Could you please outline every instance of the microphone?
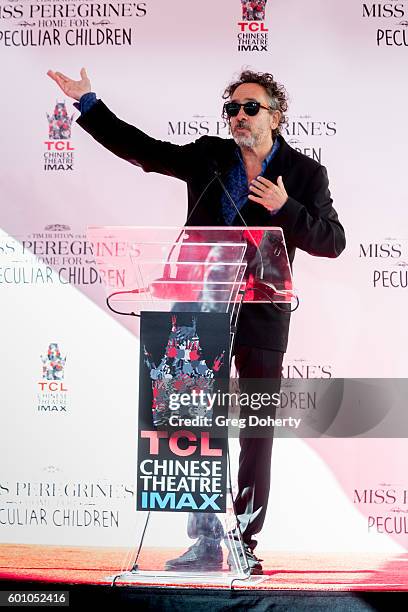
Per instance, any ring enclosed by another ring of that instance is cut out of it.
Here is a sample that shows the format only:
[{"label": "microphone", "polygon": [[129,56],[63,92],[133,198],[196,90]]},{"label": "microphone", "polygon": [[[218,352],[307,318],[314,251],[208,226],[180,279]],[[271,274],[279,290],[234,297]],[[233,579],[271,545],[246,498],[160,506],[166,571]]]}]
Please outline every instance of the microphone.
[{"label": "microphone", "polygon": [[[200,194],[197,200],[189,214],[186,220],[186,224],[188,227],[188,223],[192,215],[196,209],[202,198],[205,194],[208,189],[211,185],[217,178],[217,173],[218,171],[216,169],[213,171],[213,175],[209,182],[206,185]],[[215,161],[214,162],[215,169],[217,166],[217,165]]]},{"label": "microphone", "polygon": [[[260,261],[260,270],[258,274],[258,268],[257,268],[251,285],[245,291],[256,291],[261,294],[269,300],[274,308],[287,314],[286,310],[279,307],[273,300],[273,296],[279,295],[286,296],[284,292],[278,290],[276,286],[270,281],[264,279],[264,260],[260,249],[245,220],[221,178],[221,173],[216,169],[214,173],[227,197],[232,204],[241,220],[247,229],[245,230],[249,235],[259,255]],[[289,312],[293,312],[299,305],[299,301],[297,297],[297,304],[294,309]]]},{"label": "microphone", "polygon": [[188,226],[188,222],[199,203],[207,190],[215,180],[216,176],[214,175],[211,179],[206,185],[200,194],[194,206],[187,217],[185,225],[180,232],[175,241],[168,254],[164,268],[162,278],[158,280],[165,280],[165,281],[170,279],[170,271],[171,267],[170,263],[171,257],[176,247],[179,243],[183,235],[185,230],[185,226]]},{"label": "microphone", "polygon": [[[230,193],[222,180],[222,173],[218,168],[218,164],[216,160],[212,160],[213,165],[212,176],[201,192],[189,214],[186,220],[186,226],[188,226],[188,222],[205,194],[214,181],[218,181],[225,195],[231,203],[242,223],[246,228],[245,232],[248,233],[249,237],[259,256],[260,263],[255,272],[253,282],[252,289],[257,290],[261,293],[261,288],[271,291],[274,293],[279,293],[276,287],[271,283],[263,280],[265,268],[262,253],[254,236]],[[168,254],[162,277],[159,281],[166,281],[170,279],[170,259],[184,232],[183,228],[174,243]]]},{"label": "microphone", "polygon": [[221,173],[217,170],[215,170],[215,175],[219,182],[225,194],[233,206],[241,220],[243,225],[248,229],[246,230],[251,238],[254,245],[259,255],[260,259],[260,267],[259,280],[262,280],[264,275],[264,263],[261,250],[259,248],[256,240],[248,228],[248,226],[240,212],[240,211],[232,197],[221,178]]}]

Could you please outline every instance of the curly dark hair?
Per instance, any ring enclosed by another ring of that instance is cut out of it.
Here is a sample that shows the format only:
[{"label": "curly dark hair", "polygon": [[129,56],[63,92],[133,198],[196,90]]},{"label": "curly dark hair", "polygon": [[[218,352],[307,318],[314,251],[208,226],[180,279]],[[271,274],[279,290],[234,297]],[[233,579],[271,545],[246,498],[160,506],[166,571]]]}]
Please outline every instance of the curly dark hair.
[{"label": "curly dark hair", "polygon": [[273,139],[276,135],[281,133],[281,126],[287,124],[288,120],[285,114],[288,109],[288,95],[283,85],[274,80],[273,74],[267,73],[255,72],[247,69],[242,71],[237,80],[229,84],[226,88],[223,94],[223,99],[229,99],[237,88],[237,87],[245,83],[253,83],[261,85],[265,90],[270,100],[270,105],[274,110],[278,110],[281,112],[281,116],[278,127],[272,131]]}]

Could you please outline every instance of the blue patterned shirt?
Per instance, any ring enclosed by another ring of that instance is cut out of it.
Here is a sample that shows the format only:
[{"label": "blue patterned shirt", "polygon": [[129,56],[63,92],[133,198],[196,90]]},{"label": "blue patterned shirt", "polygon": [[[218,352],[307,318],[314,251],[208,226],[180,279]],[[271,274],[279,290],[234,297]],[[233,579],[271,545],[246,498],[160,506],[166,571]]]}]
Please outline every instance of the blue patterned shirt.
[{"label": "blue patterned shirt", "polygon": [[87,93],[82,95],[79,101],[80,102],[75,102],[73,105],[80,111],[81,115],[85,113],[93,107],[97,100],[96,95],[94,92],[89,92]]},{"label": "blue patterned shirt", "polygon": [[[244,164],[239,148],[236,153],[237,159],[226,180],[226,188],[239,211],[247,201],[249,193],[248,181]],[[237,212],[226,194],[223,192],[221,200],[223,217],[226,224],[231,225],[236,217]],[[276,154],[280,145],[276,137],[271,151],[262,163],[262,170],[261,175],[263,176],[266,169],[269,163]]]}]

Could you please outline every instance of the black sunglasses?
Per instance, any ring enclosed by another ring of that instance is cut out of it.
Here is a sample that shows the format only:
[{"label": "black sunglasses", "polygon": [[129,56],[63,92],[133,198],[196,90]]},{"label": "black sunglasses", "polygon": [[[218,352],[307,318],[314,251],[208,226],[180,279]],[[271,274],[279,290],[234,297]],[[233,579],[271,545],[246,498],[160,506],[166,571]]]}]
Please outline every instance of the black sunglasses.
[{"label": "black sunglasses", "polygon": [[241,107],[243,107],[244,111],[247,116],[254,116],[258,113],[261,108],[268,110],[273,110],[272,108],[261,105],[261,103],[257,101],[250,101],[241,104],[237,102],[225,102],[223,109],[224,113],[229,117],[233,117],[237,116],[239,112]]}]

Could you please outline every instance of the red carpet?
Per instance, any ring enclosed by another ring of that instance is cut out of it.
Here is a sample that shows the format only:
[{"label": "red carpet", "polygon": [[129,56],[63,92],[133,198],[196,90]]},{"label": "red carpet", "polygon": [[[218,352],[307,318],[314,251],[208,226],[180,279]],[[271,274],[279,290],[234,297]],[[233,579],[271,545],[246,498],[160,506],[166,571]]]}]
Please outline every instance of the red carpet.
[{"label": "red carpet", "polygon": [[[268,578],[255,587],[259,590],[367,591],[408,591],[408,554],[391,556],[369,554],[334,554],[276,553],[265,551],[259,551],[259,555],[264,559],[263,567]],[[0,580],[22,580],[60,583],[105,585],[110,583],[108,577],[120,572],[128,550],[120,548],[68,547],[24,545],[0,545]],[[141,569],[161,569],[166,559],[173,557],[183,551],[175,549],[146,549],[141,558]],[[191,588],[224,588],[209,582],[204,585],[191,584]],[[233,585],[235,589],[250,589],[255,588],[238,581]]]}]

